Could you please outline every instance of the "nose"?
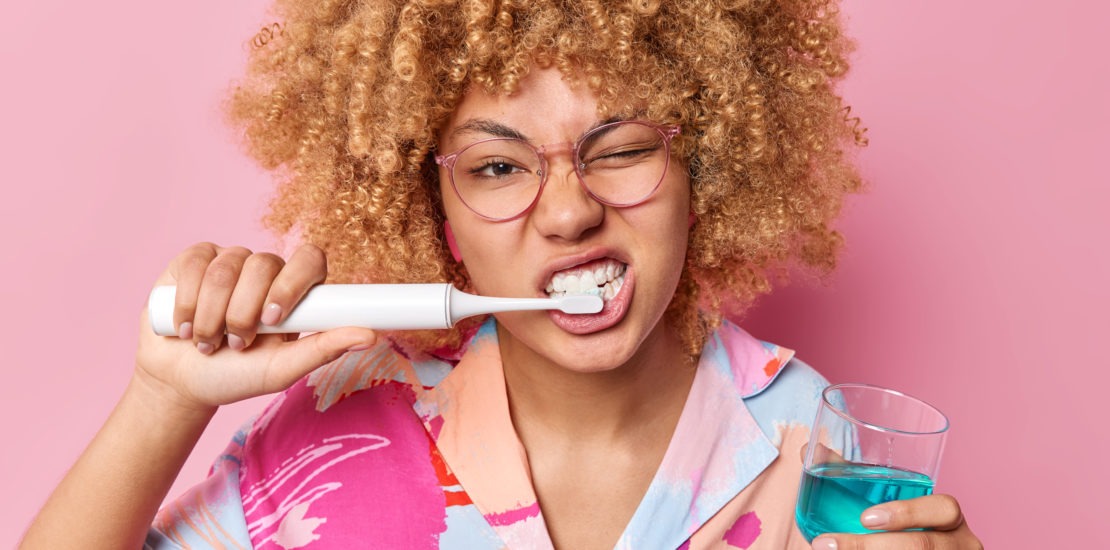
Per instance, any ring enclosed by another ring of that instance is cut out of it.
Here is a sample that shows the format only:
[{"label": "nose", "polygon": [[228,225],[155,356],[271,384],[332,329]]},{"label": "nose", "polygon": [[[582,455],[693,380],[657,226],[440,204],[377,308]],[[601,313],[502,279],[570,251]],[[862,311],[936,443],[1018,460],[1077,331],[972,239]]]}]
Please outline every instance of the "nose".
[{"label": "nose", "polygon": [[606,207],[587,194],[574,169],[573,162],[569,157],[550,161],[548,176],[541,195],[530,216],[531,223],[545,236],[560,238],[566,240],[577,240],[602,223]]}]

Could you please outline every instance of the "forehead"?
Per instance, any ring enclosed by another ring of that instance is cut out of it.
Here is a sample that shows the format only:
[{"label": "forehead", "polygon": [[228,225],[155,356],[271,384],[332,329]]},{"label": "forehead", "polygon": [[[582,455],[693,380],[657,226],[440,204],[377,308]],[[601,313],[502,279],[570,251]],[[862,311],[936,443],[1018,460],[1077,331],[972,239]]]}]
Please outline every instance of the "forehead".
[{"label": "forehead", "polygon": [[477,86],[471,86],[457,106],[439,136],[440,146],[445,150],[482,136],[482,123],[490,122],[511,128],[530,141],[537,143],[552,143],[570,141],[599,122],[598,100],[594,93],[582,82],[573,83],[564,78],[560,71],[554,68],[540,69],[534,67],[511,94],[492,94]]}]

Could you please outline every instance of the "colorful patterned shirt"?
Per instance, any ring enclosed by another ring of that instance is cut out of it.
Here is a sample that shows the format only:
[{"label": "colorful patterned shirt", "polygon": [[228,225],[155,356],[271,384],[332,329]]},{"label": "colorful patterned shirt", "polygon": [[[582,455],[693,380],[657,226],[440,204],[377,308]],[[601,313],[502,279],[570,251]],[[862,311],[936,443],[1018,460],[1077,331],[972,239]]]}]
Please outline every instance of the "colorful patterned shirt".
[{"label": "colorful patterned shirt", "polygon": [[[478,331],[455,367],[447,361],[411,358],[385,343],[369,350],[351,353],[319,369],[277,397],[258,418],[241,430],[213,466],[210,478],[161,510],[147,539],[147,548],[198,548],[323,549],[380,548],[542,549],[553,548],[529,473],[527,456],[511,422],[495,326],[491,319]],[[795,501],[801,474],[801,455],[826,381],[786,349],[757,340],[733,324],[724,323],[705,344],[688,397],[664,458],[615,548],[675,548],[809,549],[794,522]]]}]

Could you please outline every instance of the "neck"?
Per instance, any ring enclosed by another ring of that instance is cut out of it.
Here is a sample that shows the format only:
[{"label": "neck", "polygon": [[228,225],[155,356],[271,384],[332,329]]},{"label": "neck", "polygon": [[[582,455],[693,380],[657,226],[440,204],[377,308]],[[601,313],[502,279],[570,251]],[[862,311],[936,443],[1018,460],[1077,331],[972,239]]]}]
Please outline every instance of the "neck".
[{"label": "neck", "polygon": [[[636,440],[657,435],[668,440],[680,414],[693,381],[695,367],[693,359],[686,355],[677,334],[662,320],[629,361],[615,368],[599,372],[577,372],[532,355],[513,353],[502,344],[502,353],[511,417],[523,440],[531,435],[580,441],[605,441]],[[499,325],[498,330],[502,343],[510,338]]]}]

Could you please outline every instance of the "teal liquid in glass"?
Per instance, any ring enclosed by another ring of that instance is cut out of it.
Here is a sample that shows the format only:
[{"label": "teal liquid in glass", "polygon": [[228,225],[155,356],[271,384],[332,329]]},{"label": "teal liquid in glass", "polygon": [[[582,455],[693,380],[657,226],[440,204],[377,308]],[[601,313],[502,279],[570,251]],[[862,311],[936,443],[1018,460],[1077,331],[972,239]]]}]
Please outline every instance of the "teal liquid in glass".
[{"label": "teal liquid in glass", "polygon": [[914,498],[931,494],[935,483],[925,475],[904,470],[864,464],[829,463],[816,466],[804,472],[796,512],[796,522],[808,542],[822,533],[833,532],[863,534],[875,532],[863,527],[859,522],[860,515],[866,508],[884,502]]}]

